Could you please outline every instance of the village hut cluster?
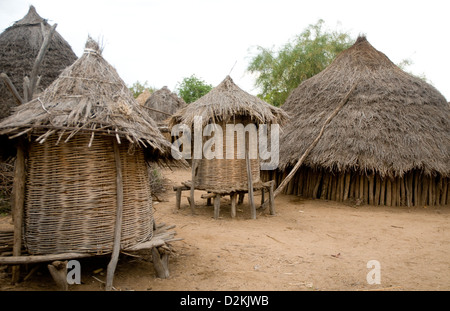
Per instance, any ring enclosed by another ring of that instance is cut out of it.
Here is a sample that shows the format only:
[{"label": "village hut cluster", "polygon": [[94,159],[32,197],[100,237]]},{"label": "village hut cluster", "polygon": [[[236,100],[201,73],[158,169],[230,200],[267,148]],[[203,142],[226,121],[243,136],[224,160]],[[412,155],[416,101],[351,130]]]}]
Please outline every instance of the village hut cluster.
[{"label": "village hut cluster", "polygon": [[[231,200],[231,217],[236,217],[236,207],[247,193],[252,219],[257,217],[253,191],[262,191],[261,210],[270,205],[270,214],[275,214],[275,197],[281,193],[325,200],[352,201],[357,204],[400,206],[449,205],[450,188],[450,107],[446,99],[430,84],[403,71],[370,44],[364,36],[360,36],[352,47],[341,53],[325,70],[300,84],[279,109],[239,88],[229,75],[207,94],[189,105],[165,87],[137,101],[116,71],[103,57],[98,43],[88,37],[83,54],[77,58],[66,41],[31,6],[27,15],[0,34],[0,69],[3,81],[0,85],[0,157],[14,159],[12,207],[14,232],[0,232],[0,242],[10,241],[12,254],[0,257],[0,264],[12,265],[13,282],[18,282],[21,263],[52,262],[47,266],[57,282],[66,289],[65,268],[59,261],[94,256],[111,256],[107,274],[106,289],[112,289],[114,273],[120,252],[150,249],[158,276],[168,277],[168,256],[172,242],[178,240],[172,227],[155,223],[148,163],[188,165],[181,156],[189,149],[192,178],[173,188],[176,192],[176,209],[181,208],[181,191],[189,191],[188,204],[195,211],[194,190],[203,191],[208,206],[214,199],[214,218],[219,218],[221,197],[229,195]],[[240,136],[237,131],[209,149],[224,155],[232,149],[232,157],[207,157],[202,151],[198,159],[194,154],[196,139],[207,145],[219,126],[224,134],[227,125],[249,126],[280,125],[279,162],[277,169],[261,171],[260,153],[251,158],[251,150],[258,150],[258,140]],[[193,133],[200,130],[201,136],[192,135],[180,151],[174,145],[184,134],[169,134],[180,123]],[[264,192],[269,192],[269,199],[265,201]]]}]

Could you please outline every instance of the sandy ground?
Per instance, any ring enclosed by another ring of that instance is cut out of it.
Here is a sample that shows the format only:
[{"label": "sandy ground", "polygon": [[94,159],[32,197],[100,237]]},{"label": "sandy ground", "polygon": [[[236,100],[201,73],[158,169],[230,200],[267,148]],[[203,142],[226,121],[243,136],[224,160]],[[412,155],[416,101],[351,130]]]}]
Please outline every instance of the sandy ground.
[{"label": "sandy ground", "polygon": [[[200,198],[202,192],[196,191],[196,213],[192,216],[187,200],[188,192],[183,192],[181,209],[175,212],[175,193],[171,187],[190,179],[190,170],[163,170],[168,190],[158,197],[163,201],[155,204],[155,218],[157,222],[176,225],[177,237],[185,239],[172,243],[175,252],[170,258],[170,277],[166,279],[156,279],[153,265],[145,252],[141,258],[121,255],[114,279],[114,286],[117,290],[156,291],[199,291],[235,291],[250,290],[258,291],[385,290],[450,290],[450,206],[417,208],[394,208],[367,206],[356,206],[351,203],[344,204],[330,201],[306,200],[300,197],[281,195],[276,198],[276,216],[271,216],[266,212],[258,212],[257,220],[251,220],[247,199],[238,208],[236,219],[231,219],[229,198],[222,198],[220,219],[213,219],[213,207],[206,205],[206,201]],[[103,291],[108,256],[81,260],[82,277],[80,285],[70,285],[69,291]],[[10,285],[10,274],[8,270],[0,267],[0,290],[6,291],[27,290],[53,291],[58,289],[43,263],[38,270],[27,280],[15,285]],[[380,263],[381,284],[368,284],[366,276],[375,267],[366,265],[372,259]],[[4,226],[10,220],[4,217],[0,221]],[[256,192],[256,202],[260,202],[260,195]]]}]

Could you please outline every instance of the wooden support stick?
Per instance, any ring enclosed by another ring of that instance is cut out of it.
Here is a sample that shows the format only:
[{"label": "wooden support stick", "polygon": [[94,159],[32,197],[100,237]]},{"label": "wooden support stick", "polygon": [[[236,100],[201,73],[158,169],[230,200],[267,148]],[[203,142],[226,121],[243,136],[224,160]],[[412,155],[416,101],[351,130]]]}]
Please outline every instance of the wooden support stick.
[{"label": "wooden support stick", "polygon": [[[344,106],[348,101],[351,94],[357,86],[357,83],[355,83],[350,90],[342,100],[338,106],[330,115],[323,124],[321,129],[318,135],[315,139],[310,145],[300,158],[294,167],[291,171],[274,192],[274,197],[278,196],[284,189],[288,183],[295,174],[306,158],[317,144],[324,132],[326,127]],[[265,205],[267,204],[267,200],[264,204]]]},{"label": "wooden support stick", "polygon": [[51,42],[51,40],[57,26],[57,24],[53,25],[48,33],[46,33],[44,24],[41,22],[41,29],[42,35],[44,39],[40,49],[33,65],[32,70],[30,76],[30,80],[28,92],[28,99],[31,100],[33,99],[33,94],[35,91],[38,79],[37,75],[40,66]]},{"label": "wooden support stick", "polygon": [[236,201],[237,193],[235,192],[234,191],[231,195],[231,217],[234,218],[236,217]]},{"label": "wooden support stick", "polygon": [[67,273],[67,261],[61,262],[63,261],[55,261],[51,263],[53,264],[48,264],[47,266],[51,275],[53,279],[60,289],[61,290],[66,291],[68,290]]},{"label": "wooden support stick", "polygon": [[6,73],[1,73],[1,75],[0,76],[10,91],[16,100],[16,101],[19,105],[24,103],[24,101],[10,79]]},{"label": "wooden support stick", "polygon": [[344,193],[343,197],[343,201],[347,201],[349,197],[350,185],[351,172],[349,171],[345,173]]},{"label": "wooden support stick", "polygon": [[[25,182],[26,178],[25,165],[25,148],[23,140],[19,140],[17,147],[16,162],[15,160],[14,174],[13,185],[14,189],[13,194],[14,194],[13,201],[13,213],[14,233],[13,252],[13,256],[21,256],[22,240],[22,229],[24,208],[25,196]],[[14,284],[19,281],[20,270],[20,266],[14,266],[12,270],[12,283]]]},{"label": "wooden support stick", "polygon": [[120,251],[121,235],[123,212],[123,191],[122,168],[119,147],[117,141],[113,139],[114,152],[116,167],[116,186],[117,190],[116,203],[117,201],[116,219],[114,231],[114,240],[113,249],[111,257],[111,260],[108,265],[107,269],[106,290],[108,291],[112,290],[113,280],[114,274],[117,264]]},{"label": "wooden support stick", "polygon": [[374,193],[374,181],[375,183],[374,173],[371,173],[368,177],[368,184],[369,200],[369,204],[371,205],[375,205],[374,200],[375,202]]},{"label": "wooden support stick", "polygon": [[251,217],[252,219],[256,219],[256,208],[254,203],[253,186],[252,175],[251,166],[251,162],[249,156],[249,136],[246,140],[245,152],[246,166],[247,171],[248,187],[248,194],[249,202],[251,210]]},{"label": "wooden support stick", "polygon": [[194,214],[195,212],[195,202],[194,198],[195,184],[195,175],[198,164],[198,160],[194,159],[192,159],[192,169],[191,176],[192,174],[191,180],[190,197],[189,204],[190,202],[191,213]]},{"label": "wooden support stick", "polygon": [[220,194],[216,194],[214,198],[214,218],[217,219],[219,218],[220,210],[220,202],[221,196]]},{"label": "wooden support stick", "polygon": [[161,254],[155,246],[151,250],[153,263],[156,273],[157,277],[160,278],[165,279],[169,277],[168,260],[168,254],[164,252]]},{"label": "wooden support stick", "polygon": [[269,189],[269,209],[270,215],[275,215],[275,211],[274,194],[274,181],[271,181],[271,183]]},{"label": "wooden support stick", "polygon": [[181,207],[181,201],[182,187],[178,187],[176,190],[176,210],[179,210]]}]

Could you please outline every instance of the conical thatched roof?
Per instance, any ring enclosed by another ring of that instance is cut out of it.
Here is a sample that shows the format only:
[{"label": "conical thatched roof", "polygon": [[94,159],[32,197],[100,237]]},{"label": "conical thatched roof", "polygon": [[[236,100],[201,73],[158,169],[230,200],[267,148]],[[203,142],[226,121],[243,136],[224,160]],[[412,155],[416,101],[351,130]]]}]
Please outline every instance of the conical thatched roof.
[{"label": "conical thatched roof", "polygon": [[359,37],[353,46],[343,52],[322,72],[300,84],[289,96],[282,108],[291,114],[292,122],[286,127],[280,141],[280,165],[282,169],[288,166],[294,165],[318,134],[323,123],[356,82],[356,88],[351,94],[348,102],[327,127],[321,139],[304,163],[309,166],[341,170],[355,169],[376,171],[382,176],[402,176],[405,172],[415,169],[423,170],[426,174],[439,173],[445,176],[450,175],[450,110],[446,100],[434,87],[420,79],[405,72],[395,65],[382,53],[378,51],[363,37]]},{"label": "conical thatched roof", "polygon": [[201,116],[204,124],[217,121],[229,121],[238,116],[249,116],[255,123],[260,124],[283,123],[287,118],[287,114],[281,109],[273,106],[265,102],[259,98],[248,93],[239,88],[228,75],[221,83],[199,99],[180,110],[178,110],[170,120],[170,124],[183,123],[187,125],[192,125],[196,116]]},{"label": "conical thatched roof", "polygon": [[127,140],[132,144],[146,149],[147,155],[157,159],[161,158],[168,159],[171,154],[171,144],[166,141],[145,109],[137,103],[131,92],[112,66],[102,57],[98,44],[89,38],[83,55],[74,63],[63,71],[59,77],[41,94],[35,99],[19,106],[14,114],[0,122],[0,135],[19,136],[28,133],[38,137],[36,141],[43,142],[49,135],[58,135],[62,142],[69,140],[74,134],[87,134],[96,139],[103,135],[115,136],[119,140]]},{"label": "conical thatched roof", "polygon": [[[30,75],[35,60],[41,47],[43,40],[43,36],[41,32],[41,23],[43,23],[46,30],[49,31],[51,27],[46,20],[39,16],[34,7],[30,6],[29,11],[25,17],[15,23],[0,34],[0,72],[5,73],[8,75],[21,96],[23,96],[23,78]],[[70,46],[56,30],[52,37],[49,49],[44,58],[38,73],[41,77],[40,85],[37,92],[40,92],[50,85],[66,67],[71,65],[77,58]],[[11,114],[11,107],[17,106],[17,102],[3,82],[4,81],[0,81],[0,119],[1,119]]]},{"label": "conical thatched roof", "polygon": [[[186,102],[176,94],[172,92],[165,86],[162,88],[152,93],[145,102],[144,106],[151,109],[148,111],[151,117],[157,122],[161,122],[166,120],[178,110],[187,106]],[[159,111],[165,112],[163,113],[157,111]]]}]

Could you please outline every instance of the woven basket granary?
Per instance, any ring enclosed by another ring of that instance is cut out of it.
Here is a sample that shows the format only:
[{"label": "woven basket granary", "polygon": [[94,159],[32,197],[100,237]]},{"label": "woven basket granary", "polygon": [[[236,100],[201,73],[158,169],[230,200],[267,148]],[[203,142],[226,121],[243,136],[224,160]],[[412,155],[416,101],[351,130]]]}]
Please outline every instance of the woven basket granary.
[{"label": "woven basket granary", "polygon": [[[245,156],[245,141],[241,142],[240,151],[239,155],[237,133],[234,134],[234,155],[232,159],[228,159],[226,155],[227,141],[225,137],[226,127],[227,124],[235,124],[239,123],[245,126],[252,123],[250,118],[240,117],[235,119],[235,123],[225,122],[215,123],[223,129],[223,159],[208,159],[204,157],[198,160],[198,166],[195,177],[196,186],[200,189],[223,189],[244,190],[248,189],[248,180],[246,170],[247,170]],[[253,184],[260,181],[260,165],[259,156],[254,159],[250,159]],[[257,140],[250,141],[250,148],[257,147]],[[203,137],[203,145],[207,139],[210,137]]]},{"label": "woven basket granary", "polygon": [[[28,251],[32,254],[53,254],[69,252],[82,252],[100,254],[112,252],[117,205],[116,198],[116,171],[112,137],[94,140],[90,148],[86,148],[90,137],[86,135],[77,135],[68,142],[55,144],[57,137],[51,136],[43,145],[33,141],[29,148],[28,173],[26,184],[25,216],[24,221],[25,232],[24,237]],[[119,144],[124,190],[124,206],[122,227],[121,250],[152,238],[153,221],[151,191],[143,151],[139,148],[129,151],[129,142]]]}]

